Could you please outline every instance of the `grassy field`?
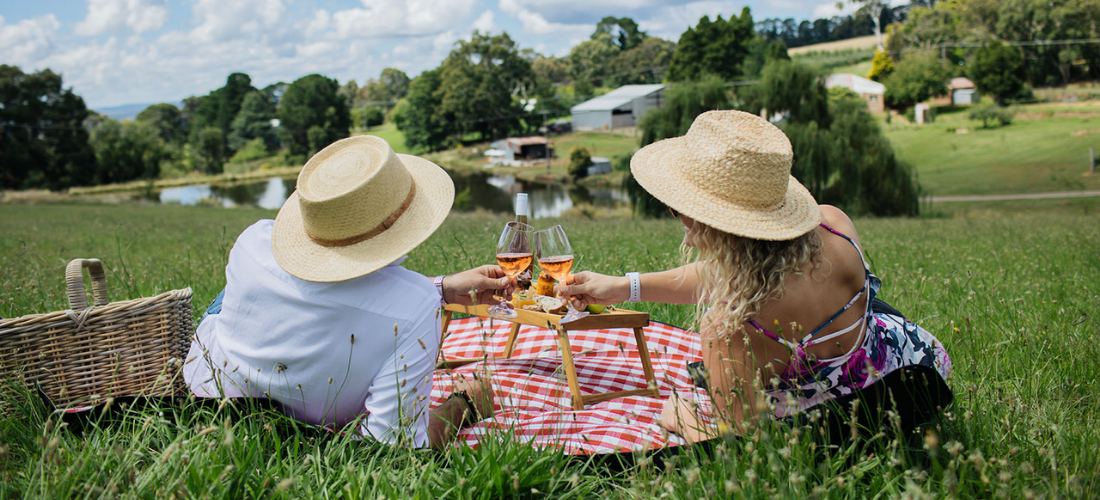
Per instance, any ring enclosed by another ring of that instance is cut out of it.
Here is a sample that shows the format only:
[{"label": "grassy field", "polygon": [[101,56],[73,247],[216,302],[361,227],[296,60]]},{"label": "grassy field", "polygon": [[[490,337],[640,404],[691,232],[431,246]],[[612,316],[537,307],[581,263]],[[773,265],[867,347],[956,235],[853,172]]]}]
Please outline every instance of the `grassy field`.
[{"label": "grassy field", "polygon": [[903,120],[895,120],[884,126],[884,131],[900,157],[915,166],[921,183],[927,194],[940,195],[1001,194],[1100,189],[1100,175],[1085,176],[1090,146],[1100,146],[1100,103],[1091,101],[1071,104],[1051,103],[1016,107],[1017,116],[1010,126],[983,128],[981,122],[969,120],[967,108],[938,113],[934,123],[919,126],[906,124]]},{"label": "grassy field", "polygon": [[[687,455],[659,470],[644,463],[624,473],[611,473],[595,463],[509,442],[507,436],[490,436],[481,448],[432,453],[392,449],[298,426],[271,412],[188,408],[176,413],[139,412],[122,422],[76,436],[32,403],[18,417],[0,417],[0,498],[298,498],[636,498],[765,497],[864,498],[1088,498],[1100,495],[1100,380],[1100,228],[1093,213],[1081,215],[1075,206],[1041,205],[1042,210],[973,210],[954,218],[856,220],[874,271],[886,282],[881,296],[939,337],[953,357],[955,402],[924,435],[896,436],[888,431],[862,446],[820,455],[812,439],[767,423],[749,430],[743,443],[730,443],[706,457]],[[110,293],[115,300],[189,286],[194,289],[196,314],[224,284],[223,266],[235,235],[257,219],[275,216],[272,211],[160,206],[4,206],[0,206],[0,316],[7,317],[66,308],[62,268],[71,257],[99,257],[108,265]],[[581,257],[580,268],[612,273],[662,269],[675,263],[680,229],[670,220],[563,220]],[[410,255],[405,266],[429,275],[487,263],[502,219],[453,215],[436,234]],[[643,305],[656,320],[685,325],[690,314],[686,307]],[[11,387],[3,387],[5,400],[20,396]]]}]

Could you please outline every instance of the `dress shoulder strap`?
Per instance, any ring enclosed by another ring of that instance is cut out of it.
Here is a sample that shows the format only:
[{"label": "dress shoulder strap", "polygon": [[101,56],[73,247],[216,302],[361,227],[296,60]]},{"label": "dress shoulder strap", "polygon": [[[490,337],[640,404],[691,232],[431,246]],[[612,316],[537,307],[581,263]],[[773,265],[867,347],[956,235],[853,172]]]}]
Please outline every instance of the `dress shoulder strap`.
[{"label": "dress shoulder strap", "polygon": [[865,271],[869,271],[869,265],[865,258],[861,248],[852,238],[823,223],[818,224],[823,228],[832,233],[843,238],[853,245],[856,249],[860,257],[865,269]]}]

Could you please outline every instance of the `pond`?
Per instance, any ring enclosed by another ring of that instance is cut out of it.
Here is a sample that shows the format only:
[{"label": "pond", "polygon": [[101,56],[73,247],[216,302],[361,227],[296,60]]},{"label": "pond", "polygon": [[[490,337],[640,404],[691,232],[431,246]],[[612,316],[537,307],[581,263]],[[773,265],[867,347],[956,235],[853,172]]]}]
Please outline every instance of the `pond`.
[{"label": "pond", "polygon": [[[453,211],[466,212],[480,209],[503,213],[513,213],[515,193],[527,192],[531,219],[558,217],[577,204],[586,204],[598,207],[617,208],[629,205],[626,193],[619,188],[591,188],[519,181],[511,176],[502,176],[481,173],[467,176],[454,177],[456,196]],[[154,201],[185,205],[211,204],[224,207],[252,206],[268,209],[278,209],[295,188],[296,179],[274,177],[262,181],[224,185],[195,185],[164,189],[152,195]]]}]

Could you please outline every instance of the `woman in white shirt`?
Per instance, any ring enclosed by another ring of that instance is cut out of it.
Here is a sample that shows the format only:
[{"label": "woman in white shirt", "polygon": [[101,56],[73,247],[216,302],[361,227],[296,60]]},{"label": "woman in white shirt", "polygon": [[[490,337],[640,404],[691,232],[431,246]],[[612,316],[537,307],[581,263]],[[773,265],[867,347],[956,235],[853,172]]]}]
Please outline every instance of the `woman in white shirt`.
[{"label": "woman in white shirt", "polygon": [[488,381],[459,380],[456,392],[441,406],[428,412],[433,371],[440,347],[441,334],[437,311],[442,302],[485,303],[508,282],[498,266],[485,266],[433,280],[399,265],[406,254],[430,236],[445,219],[453,201],[453,184],[444,170],[429,161],[413,156],[395,154],[384,140],[368,135],[339,140],[310,159],[298,177],[298,189],[288,198],[275,220],[261,220],[241,233],[230,254],[226,270],[227,286],[198,327],[183,373],[194,394],[204,397],[264,397],[278,402],[286,413],[303,422],[340,428],[357,421],[363,434],[388,443],[439,447],[451,440],[459,427],[492,415],[493,397]]}]

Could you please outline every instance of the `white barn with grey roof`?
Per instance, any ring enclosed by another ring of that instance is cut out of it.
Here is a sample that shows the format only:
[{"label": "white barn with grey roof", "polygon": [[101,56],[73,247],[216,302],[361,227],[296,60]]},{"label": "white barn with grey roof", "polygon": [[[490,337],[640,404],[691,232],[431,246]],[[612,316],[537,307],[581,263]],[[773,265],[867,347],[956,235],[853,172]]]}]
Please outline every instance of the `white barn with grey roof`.
[{"label": "white barn with grey roof", "polygon": [[661,107],[665,85],[627,85],[585,102],[571,108],[574,130],[596,130],[635,126],[648,110]]}]

